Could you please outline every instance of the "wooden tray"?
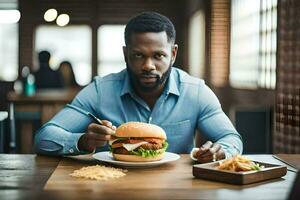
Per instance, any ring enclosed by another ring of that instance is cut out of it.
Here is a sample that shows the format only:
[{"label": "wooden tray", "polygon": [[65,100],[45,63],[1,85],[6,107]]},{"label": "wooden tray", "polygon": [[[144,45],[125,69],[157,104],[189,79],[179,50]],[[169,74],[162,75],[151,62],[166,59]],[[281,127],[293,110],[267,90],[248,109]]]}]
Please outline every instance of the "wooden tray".
[{"label": "wooden tray", "polygon": [[264,166],[265,168],[262,169],[258,171],[237,172],[233,172],[225,170],[218,170],[217,167],[219,165],[219,161],[216,162],[204,164],[199,164],[193,165],[193,174],[196,178],[200,178],[205,179],[217,181],[233,184],[243,185],[267,180],[272,179],[279,178],[287,174],[287,168],[286,166],[276,165],[273,164],[254,161],[254,162]]}]

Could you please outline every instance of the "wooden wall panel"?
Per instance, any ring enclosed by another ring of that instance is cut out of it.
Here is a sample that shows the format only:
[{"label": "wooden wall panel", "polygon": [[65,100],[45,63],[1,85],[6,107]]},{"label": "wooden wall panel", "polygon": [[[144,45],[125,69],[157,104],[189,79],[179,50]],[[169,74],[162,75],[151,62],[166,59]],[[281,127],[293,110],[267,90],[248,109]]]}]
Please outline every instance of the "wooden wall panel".
[{"label": "wooden wall panel", "polygon": [[34,15],[33,11],[36,7],[33,5],[28,4],[24,4],[24,1],[19,1],[19,7],[21,14],[21,18],[19,24],[19,75],[21,74],[20,71],[24,65],[32,67],[33,63],[33,38],[34,22],[33,24]]},{"label": "wooden wall panel", "polygon": [[300,23],[299,18],[300,20],[300,1],[296,0],[279,0],[278,25],[278,49],[277,54],[278,58],[277,63],[277,78],[276,101],[276,131],[274,137],[274,151],[278,153],[300,153],[300,99]]},{"label": "wooden wall panel", "polygon": [[[33,19],[38,23],[45,23],[43,19],[44,12],[51,8],[55,8],[58,12],[58,14],[66,13],[70,15],[70,23],[83,23],[92,20],[93,13],[92,12],[94,6],[95,8],[96,1],[90,0],[62,0],[64,1],[58,0],[36,0],[32,1],[32,5],[36,5],[36,9],[33,10],[35,18]],[[29,3],[24,3],[27,4]]]},{"label": "wooden wall panel", "polygon": [[210,59],[209,57],[210,65],[210,81],[212,85],[216,87],[220,87],[225,86],[228,82],[229,62],[230,40],[230,0],[211,0],[210,38]]}]

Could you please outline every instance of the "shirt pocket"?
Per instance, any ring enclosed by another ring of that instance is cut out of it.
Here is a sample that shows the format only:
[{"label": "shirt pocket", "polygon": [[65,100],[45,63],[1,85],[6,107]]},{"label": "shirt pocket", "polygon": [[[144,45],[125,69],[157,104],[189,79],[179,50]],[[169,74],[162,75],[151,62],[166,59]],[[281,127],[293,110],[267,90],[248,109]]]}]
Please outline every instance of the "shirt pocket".
[{"label": "shirt pocket", "polygon": [[194,132],[192,129],[190,120],[185,120],[183,121],[175,122],[163,124],[161,126],[165,131],[167,135],[167,141],[169,145],[167,150],[168,152],[181,153],[190,153],[191,149],[193,148]]}]

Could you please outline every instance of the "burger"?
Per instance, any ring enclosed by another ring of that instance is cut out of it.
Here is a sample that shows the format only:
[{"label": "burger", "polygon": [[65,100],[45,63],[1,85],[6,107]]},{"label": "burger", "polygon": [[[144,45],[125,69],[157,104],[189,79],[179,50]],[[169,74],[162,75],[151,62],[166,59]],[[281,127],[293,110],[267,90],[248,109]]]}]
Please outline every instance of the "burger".
[{"label": "burger", "polygon": [[165,152],[168,146],[166,134],[162,128],[157,125],[139,122],[127,122],[118,127],[113,138],[109,143],[110,150],[115,160],[125,161],[132,162],[144,162],[157,161],[162,159]]}]

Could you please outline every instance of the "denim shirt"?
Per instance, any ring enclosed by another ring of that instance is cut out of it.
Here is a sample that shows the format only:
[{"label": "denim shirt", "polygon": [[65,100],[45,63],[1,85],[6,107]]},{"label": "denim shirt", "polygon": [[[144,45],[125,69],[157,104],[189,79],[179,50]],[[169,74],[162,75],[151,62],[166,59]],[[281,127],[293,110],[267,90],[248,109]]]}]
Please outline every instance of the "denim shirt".
[{"label": "denim shirt", "polygon": [[[129,121],[137,121],[155,124],[161,126],[166,132],[169,145],[167,151],[178,153],[190,153],[194,145],[195,130],[198,129],[204,138],[220,144],[225,151],[226,157],[242,152],[242,142],[240,136],[228,118],[224,113],[218,100],[214,93],[206,86],[203,80],[191,76],[179,69],[173,67],[164,90],[152,109],[136,94],[130,84],[129,78],[126,70],[103,77],[96,77],[93,82],[80,91],[71,104],[86,111],[90,112],[99,118],[111,121],[115,127]],[[35,136],[35,148],[37,153],[52,155],[73,155],[86,153],[78,149],[77,144],[79,139],[86,131],[89,124],[93,122],[90,117],[69,107],[66,107],[58,113],[37,132]],[[96,149],[99,151],[107,150],[107,147]]]}]

